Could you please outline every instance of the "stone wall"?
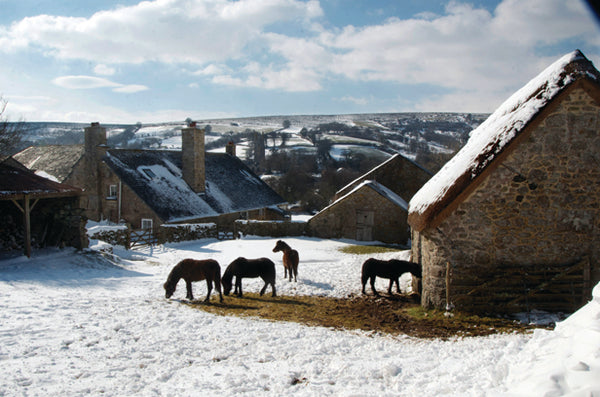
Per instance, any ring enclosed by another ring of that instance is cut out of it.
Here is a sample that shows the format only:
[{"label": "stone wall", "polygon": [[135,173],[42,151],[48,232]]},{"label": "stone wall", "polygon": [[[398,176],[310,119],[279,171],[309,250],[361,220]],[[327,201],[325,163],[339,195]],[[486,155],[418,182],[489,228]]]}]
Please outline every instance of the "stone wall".
[{"label": "stone wall", "polygon": [[177,242],[195,240],[210,238],[218,238],[218,232],[217,225],[213,223],[199,223],[195,224],[166,224],[160,225],[158,233],[158,244],[163,244],[169,242]]},{"label": "stone wall", "polygon": [[279,237],[294,236],[302,236],[307,235],[307,222],[287,221],[268,221],[246,220],[237,220],[235,223],[235,237],[252,235],[255,236]]},{"label": "stone wall", "polygon": [[450,304],[461,300],[462,308],[487,307],[493,312],[496,302],[475,302],[473,297],[461,296],[459,285],[481,286],[484,282],[490,284],[490,275],[497,275],[502,268],[537,269],[544,266],[566,266],[577,262],[586,257],[590,258],[592,286],[600,280],[600,270],[597,259],[600,248],[600,142],[599,129],[600,109],[582,88],[572,91],[513,151],[486,178],[439,226],[413,235],[413,258],[419,258],[424,267],[422,304],[426,306],[441,308],[446,307],[446,273],[450,270],[449,287]]}]

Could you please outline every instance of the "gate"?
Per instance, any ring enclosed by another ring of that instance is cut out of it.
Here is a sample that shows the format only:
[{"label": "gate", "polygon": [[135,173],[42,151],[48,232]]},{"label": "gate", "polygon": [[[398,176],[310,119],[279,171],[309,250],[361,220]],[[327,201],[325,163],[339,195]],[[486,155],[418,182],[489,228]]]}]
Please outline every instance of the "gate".
[{"label": "gate", "polygon": [[129,248],[133,248],[137,246],[149,245],[153,245],[157,243],[157,239],[154,235],[152,229],[145,229],[135,230],[131,229],[130,235]]}]

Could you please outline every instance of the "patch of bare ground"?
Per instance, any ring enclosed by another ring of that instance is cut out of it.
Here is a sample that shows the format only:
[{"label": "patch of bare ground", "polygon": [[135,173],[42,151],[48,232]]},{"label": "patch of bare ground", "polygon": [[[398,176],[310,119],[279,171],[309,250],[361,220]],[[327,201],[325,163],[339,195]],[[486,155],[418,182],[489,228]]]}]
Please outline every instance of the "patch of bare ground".
[{"label": "patch of bare ground", "polygon": [[461,313],[455,313],[448,315],[442,311],[426,310],[419,305],[417,296],[409,295],[382,295],[378,297],[367,295],[351,295],[346,298],[335,298],[315,296],[284,296],[272,297],[268,295],[261,296],[251,293],[247,293],[241,298],[229,295],[221,304],[213,294],[210,303],[196,301],[188,303],[192,307],[219,315],[248,316],[257,317],[270,320],[295,322],[311,326],[320,326],[348,330],[360,330],[395,335],[403,334],[420,338],[443,338],[482,336],[500,333],[528,332],[536,327],[527,325],[508,319],[485,317]]}]

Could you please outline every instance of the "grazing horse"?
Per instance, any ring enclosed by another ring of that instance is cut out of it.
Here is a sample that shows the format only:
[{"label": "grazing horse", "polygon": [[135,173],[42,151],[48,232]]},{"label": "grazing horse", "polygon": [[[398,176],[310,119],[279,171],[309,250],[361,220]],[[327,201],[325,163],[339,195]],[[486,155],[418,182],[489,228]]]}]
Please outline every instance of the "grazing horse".
[{"label": "grazing horse", "polygon": [[273,252],[277,252],[282,251],[283,253],[284,278],[286,278],[289,271],[289,281],[293,280],[292,279],[292,271],[293,273],[295,283],[297,280],[298,267],[299,259],[299,255],[297,251],[291,248],[288,244],[281,240],[280,240],[276,242],[276,246],[273,248]]},{"label": "grazing horse", "polygon": [[418,278],[422,278],[421,266],[417,263],[394,259],[386,261],[370,258],[363,263],[362,270],[362,293],[366,295],[365,287],[368,280],[370,280],[371,289],[375,295],[379,295],[374,286],[375,282],[376,276],[389,279],[389,283],[388,294],[391,294],[392,287],[394,282],[396,283],[398,293],[400,293],[399,282],[399,277],[404,273],[409,272],[414,276]]},{"label": "grazing horse", "polygon": [[234,293],[241,297],[242,295],[242,278],[254,278],[261,277],[265,283],[259,294],[263,295],[268,285],[271,284],[272,290],[272,296],[276,296],[275,279],[275,263],[268,258],[248,259],[240,257],[229,264],[224,273],[221,281],[222,281],[225,296],[230,293],[232,286],[232,277],[236,277]]},{"label": "grazing horse", "polygon": [[184,259],[173,268],[164,284],[165,294],[166,298],[170,298],[173,294],[176,288],[178,282],[182,277],[186,283],[187,293],[186,298],[190,300],[194,300],[192,289],[192,282],[197,281],[206,280],[208,292],[204,302],[209,301],[214,282],[216,289],[219,293],[221,303],[224,300],[221,292],[221,268],[217,261],[211,259],[205,260]]}]

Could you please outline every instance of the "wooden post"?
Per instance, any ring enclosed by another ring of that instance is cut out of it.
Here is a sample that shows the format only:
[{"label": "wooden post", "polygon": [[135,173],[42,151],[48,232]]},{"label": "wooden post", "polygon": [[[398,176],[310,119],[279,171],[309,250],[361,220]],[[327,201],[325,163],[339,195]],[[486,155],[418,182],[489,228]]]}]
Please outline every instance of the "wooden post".
[{"label": "wooden post", "polygon": [[450,301],[450,276],[451,266],[449,262],[447,262],[446,265],[446,275],[445,279],[446,289],[446,311],[450,311],[452,307]]},{"label": "wooden post", "polygon": [[31,234],[30,211],[30,200],[28,195],[25,195],[24,202],[24,211],[25,233],[25,253],[30,259],[31,255]]},{"label": "wooden post", "polygon": [[591,296],[591,265],[589,256],[587,256],[582,260],[584,260],[583,267],[583,281],[582,302],[583,304],[587,303]]}]

